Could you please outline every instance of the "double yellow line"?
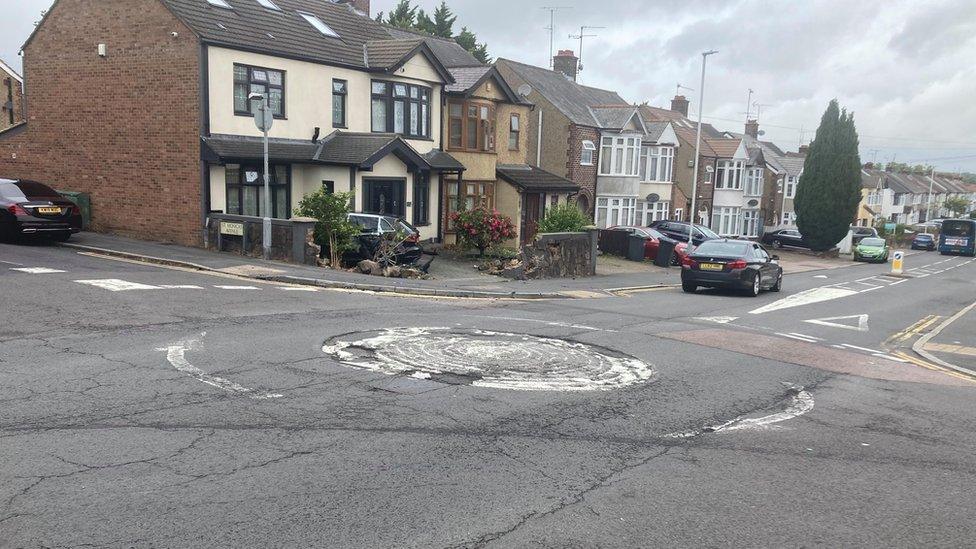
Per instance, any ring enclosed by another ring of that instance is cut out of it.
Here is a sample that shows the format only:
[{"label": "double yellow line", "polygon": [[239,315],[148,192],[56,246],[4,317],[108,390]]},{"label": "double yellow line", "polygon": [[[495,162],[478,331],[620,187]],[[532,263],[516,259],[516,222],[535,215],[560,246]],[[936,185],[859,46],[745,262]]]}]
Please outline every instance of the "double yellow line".
[{"label": "double yellow line", "polygon": [[939,372],[961,379],[971,382],[976,383],[976,378],[932,363],[901,351],[896,351],[889,353],[920,367]]},{"label": "double yellow line", "polygon": [[914,336],[918,336],[943,317],[935,315],[928,315],[902,331],[894,334],[885,340],[884,344],[887,345],[900,343],[906,341]]}]

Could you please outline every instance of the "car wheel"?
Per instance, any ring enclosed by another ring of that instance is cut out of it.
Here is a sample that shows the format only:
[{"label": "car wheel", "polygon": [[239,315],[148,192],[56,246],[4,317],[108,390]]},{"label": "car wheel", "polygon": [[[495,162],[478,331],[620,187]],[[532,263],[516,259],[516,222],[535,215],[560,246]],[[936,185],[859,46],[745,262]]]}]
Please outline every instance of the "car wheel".
[{"label": "car wheel", "polygon": [[775,285],[771,288],[772,293],[773,292],[780,292],[782,287],[783,274],[781,271],[778,275]]},{"label": "car wheel", "polygon": [[756,297],[760,294],[761,288],[762,278],[760,273],[756,273],[753,278],[751,287],[748,291],[748,295],[752,297]]},{"label": "car wheel", "polygon": [[780,240],[773,240],[771,245],[774,249],[778,249],[782,248],[782,244]]},{"label": "car wheel", "polygon": [[697,290],[697,286],[694,284],[683,282],[682,284],[682,288],[684,292],[689,293],[695,293]]}]

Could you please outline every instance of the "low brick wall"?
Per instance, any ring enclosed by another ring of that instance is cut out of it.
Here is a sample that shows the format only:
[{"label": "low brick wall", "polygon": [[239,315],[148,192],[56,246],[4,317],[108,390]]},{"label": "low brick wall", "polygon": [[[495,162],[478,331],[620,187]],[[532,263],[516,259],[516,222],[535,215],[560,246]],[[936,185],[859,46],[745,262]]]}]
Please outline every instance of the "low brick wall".
[{"label": "low brick wall", "polygon": [[[223,214],[208,215],[205,247],[217,251],[236,253],[250,257],[263,258],[263,218],[257,217]],[[272,242],[270,259],[310,265],[316,265],[321,248],[314,242],[314,228],[317,220],[309,218],[293,218],[291,219],[271,219]]]},{"label": "low brick wall", "polygon": [[592,276],[596,274],[597,243],[598,231],[594,229],[579,233],[551,233],[538,235],[534,242],[524,245],[520,254],[522,264],[521,275],[525,278],[562,278]]}]

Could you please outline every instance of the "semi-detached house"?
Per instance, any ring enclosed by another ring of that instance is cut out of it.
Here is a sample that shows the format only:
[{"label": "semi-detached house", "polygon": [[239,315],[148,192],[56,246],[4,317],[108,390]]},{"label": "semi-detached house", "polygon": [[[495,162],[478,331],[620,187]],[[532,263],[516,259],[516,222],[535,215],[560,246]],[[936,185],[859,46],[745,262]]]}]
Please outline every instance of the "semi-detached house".
[{"label": "semi-detached house", "polygon": [[[455,81],[434,48],[451,49],[452,43],[392,32],[354,7],[368,10],[368,2],[334,3],[317,0],[116,0],[94,3],[83,0],[57,0],[24,46],[25,79],[31,94],[27,126],[0,134],[0,172],[9,176],[38,178],[61,188],[92,193],[94,228],[136,236],[199,245],[209,212],[288,218],[303,195],[320,188],[354,192],[355,209],[402,216],[419,227],[423,238],[438,238],[443,233],[444,180],[461,181],[464,166],[440,148],[444,85]],[[267,96],[275,118],[270,134],[271,204],[264,204],[261,135],[253,122],[251,92]]]}]

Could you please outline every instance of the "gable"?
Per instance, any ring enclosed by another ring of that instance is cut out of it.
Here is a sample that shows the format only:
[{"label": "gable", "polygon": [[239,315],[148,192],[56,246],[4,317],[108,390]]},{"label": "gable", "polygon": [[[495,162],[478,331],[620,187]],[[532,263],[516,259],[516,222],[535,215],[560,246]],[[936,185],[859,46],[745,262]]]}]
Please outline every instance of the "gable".
[{"label": "gable", "polygon": [[493,74],[492,74],[476,88],[471,93],[472,96],[499,101],[507,101],[508,99],[503,92],[498,78]]},{"label": "gable", "polygon": [[444,83],[445,79],[441,77],[441,74],[428,57],[425,51],[419,50],[409,57],[403,62],[401,66],[392,72],[398,76],[420,80],[435,83]]},{"label": "gable", "polygon": [[668,123],[665,129],[662,133],[657,142],[661,144],[670,144],[677,148],[680,147],[680,143],[672,125],[673,124]]}]

